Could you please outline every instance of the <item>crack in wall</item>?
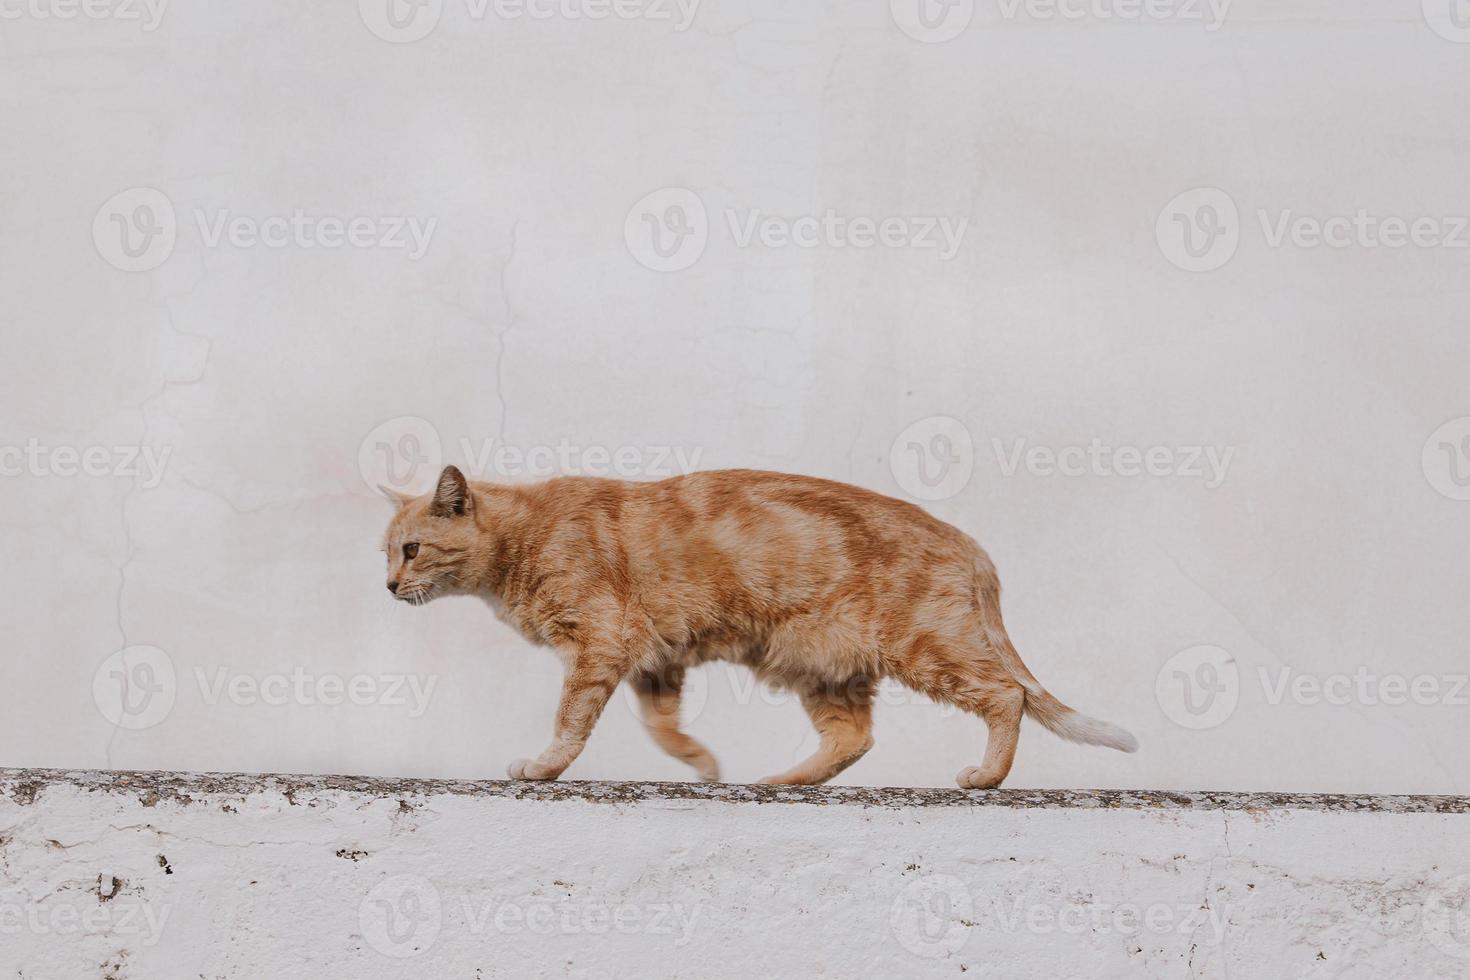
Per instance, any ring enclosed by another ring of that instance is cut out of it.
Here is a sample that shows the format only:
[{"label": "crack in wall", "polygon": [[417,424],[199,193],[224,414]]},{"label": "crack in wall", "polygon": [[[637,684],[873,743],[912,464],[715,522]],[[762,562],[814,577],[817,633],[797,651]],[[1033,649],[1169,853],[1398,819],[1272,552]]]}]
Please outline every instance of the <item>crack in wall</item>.
[{"label": "crack in wall", "polygon": [[[135,558],[135,547],[129,509],[141,487],[143,474],[134,474],[129,490],[124,494],[119,509],[123,535],[122,561],[118,564],[118,584],[115,596],[116,625],[120,640],[119,650],[125,650],[132,645],[129,639],[124,606],[129,567]],[[175,323],[173,311],[164,303],[164,316],[168,328],[175,336],[202,342],[204,346],[197,373],[192,377],[174,381],[166,376],[156,391],[141,401],[137,407],[142,423],[138,446],[147,445],[150,426],[148,409],[172,390],[201,383],[206,373],[215,342],[212,338],[180,330]],[[120,722],[114,722],[104,748],[104,760],[108,769],[114,765],[113,752],[117,738],[122,726]]]},{"label": "crack in wall", "polygon": [[509,281],[509,270],[516,257],[518,245],[518,230],[520,222],[518,217],[511,224],[509,235],[509,249],[501,268],[499,277],[502,301],[505,308],[505,323],[496,334],[498,346],[495,368],[496,378],[496,395],[500,408],[497,430],[497,445],[506,446],[506,433],[508,413],[504,368],[507,350],[508,336],[519,320],[519,315],[511,297]]}]

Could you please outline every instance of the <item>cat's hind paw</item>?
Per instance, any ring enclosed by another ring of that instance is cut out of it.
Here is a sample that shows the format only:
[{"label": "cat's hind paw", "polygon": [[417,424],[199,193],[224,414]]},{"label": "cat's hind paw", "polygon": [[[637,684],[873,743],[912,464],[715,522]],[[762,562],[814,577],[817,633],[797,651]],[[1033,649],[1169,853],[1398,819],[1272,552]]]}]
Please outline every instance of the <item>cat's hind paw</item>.
[{"label": "cat's hind paw", "polygon": [[559,774],[551,772],[545,767],[530,759],[518,759],[511,762],[507,768],[507,774],[510,779],[517,780],[531,780],[542,781],[555,779]]},{"label": "cat's hind paw", "polygon": [[982,766],[968,767],[957,774],[956,781],[961,789],[978,789],[985,790],[997,788],[1004,779],[1004,773],[997,773]]}]

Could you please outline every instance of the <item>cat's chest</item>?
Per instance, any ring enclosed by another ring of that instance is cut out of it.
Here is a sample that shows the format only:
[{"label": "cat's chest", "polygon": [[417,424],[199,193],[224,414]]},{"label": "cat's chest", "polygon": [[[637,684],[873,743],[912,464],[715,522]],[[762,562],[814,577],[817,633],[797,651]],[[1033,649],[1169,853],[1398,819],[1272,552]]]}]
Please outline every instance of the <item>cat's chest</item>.
[{"label": "cat's chest", "polygon": [[497,619],[514,629],[528,639],[538,643],[542,641],[535,635],[527,618],[519,608],[505,602],[500,596],[491,594],[483,596],[485,602]]},{"label": "cat's chest", "polygon": [[539,646],[550,646],[560,654],[560,646],[556,641],[555,617],[549,617],[544,609],[538,611],[532,604],[507,602],[500,596],[491,594],[483,597],[497,619],[514,629],[530,642]]}]

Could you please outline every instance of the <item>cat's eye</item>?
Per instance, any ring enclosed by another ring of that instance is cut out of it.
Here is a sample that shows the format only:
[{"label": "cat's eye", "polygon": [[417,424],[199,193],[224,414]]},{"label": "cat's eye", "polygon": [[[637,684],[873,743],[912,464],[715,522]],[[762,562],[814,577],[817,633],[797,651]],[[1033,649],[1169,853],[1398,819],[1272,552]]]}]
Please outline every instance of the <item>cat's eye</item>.
[{"label": "cat's eye", "polygon": [[417,557],[419,550],[419,545],[416,543],[408,543],[403,546],[403,556],[406,561],[411,560]]}]

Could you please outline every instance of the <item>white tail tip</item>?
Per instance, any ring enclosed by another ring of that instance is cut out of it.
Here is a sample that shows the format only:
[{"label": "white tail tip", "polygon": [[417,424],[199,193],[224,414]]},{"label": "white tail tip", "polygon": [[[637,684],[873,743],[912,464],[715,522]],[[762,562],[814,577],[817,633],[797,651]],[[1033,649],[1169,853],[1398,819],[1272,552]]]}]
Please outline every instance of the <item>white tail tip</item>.
[{"label": "white tail tip", "polygon": [[1134,735],[1119,726],[1069,710],[1049,726],[1057,735],[1071,741],[1111,748],[1119,751],[1131,753],[1137,750],[1138,742]]}]

